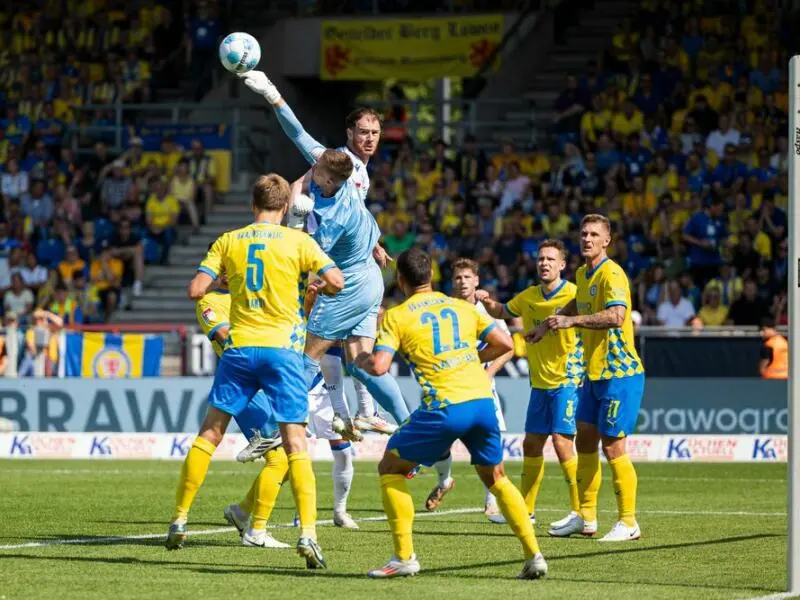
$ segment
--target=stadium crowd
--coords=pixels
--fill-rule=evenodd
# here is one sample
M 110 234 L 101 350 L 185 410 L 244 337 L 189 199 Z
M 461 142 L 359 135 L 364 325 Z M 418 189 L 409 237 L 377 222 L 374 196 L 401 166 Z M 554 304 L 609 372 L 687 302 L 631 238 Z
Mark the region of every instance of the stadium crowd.
M 61 2 L 48 0 L 25 3 L 0 13 L 4 50 L 1 55 L 0 102 L 4 117 L 0 123 L 0 221 L 0 289 L 4 322 L 34 325 L 42 318 L 65 325 L 108 321 L 123 301 L 122 290 L 131 289 L 128 298 L 141 294 L 145 262 L 167 264 L 179 222 L 199 226 L 213 198 L 216 166 L 197 140 L 187 150 L 164 138 L 160 152 L 144 153 L 142 138 L 130 136 L 128 149 L 116 157 L 107 143 L 114 139 L 111 111 L 90 106 L 150 101 L 159 87 L 174 76 L 174 55 L 183 48 L 188 65 L 207 64 L 208 47 L 215 51 L 220 26 L 216 3 L 203 1 L 189 4 L 92 0 Z
M 757 0 L 748 15 L 735 12 L 740 4 L 681 3 L 655 0 L 641 3 L 638 13 L 622 22 L 604 54 L 589 63 L 583 73 L 568 74 L 565 87 L 556 100 L 549 143 L 518 148 L 509 140 L 499 153 L 487 156 L 470 136 L 457 150 L 439 140 L 431 152 L 415 152 L 411 140 L 403 141 L 374 164 L 369 205 L 381 225 L 387 250 L 394 254 L 418 244 L 435 256 L 437 282 L 447 290 L 452 260 L 462 255 L 480 262 L 482 284 L 504 301 L 536 280 L 535 260 L 539 244 L 548 237 L 562 238 L 570 252 L 568 279 L 580 264 L 578 222 L 589 212 L 602 212 L 614 222 L 612 255 L 629 273 L 641 324 L 699 328 L 725 325 L 761 325 L 766 318 L 787 324 L 787 109 L 786 54 L 781 40 L 786 36 L 770 1 Z

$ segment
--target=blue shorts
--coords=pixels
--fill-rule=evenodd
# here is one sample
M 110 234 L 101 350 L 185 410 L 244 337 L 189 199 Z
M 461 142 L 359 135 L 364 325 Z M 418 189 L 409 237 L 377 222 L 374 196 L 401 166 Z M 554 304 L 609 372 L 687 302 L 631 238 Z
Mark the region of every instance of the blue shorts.
M 241 414 L 255 398 L 259 390 L 263 390 L 273 414 L 273 420 L 279 423 L 305 423 L 308 415 L 308 392 L 305 379 L 302 354 L 286 349 L 266 347 L 238 347 L 228 349 L 223 353 L 218 365 L 211 391 L 208 398 L 208 403 L 219 410 L 235 417 Z
M 308 320 L 307 331 L 325 340 L 343 340 L 353 336 L 375 338 L 377 331 L 377 316 L 383 297 L 384 287 L 382 275 L 379 267 L 374 263 L 364 271 L 344 272 L 345 284 L 344 289 L 334 296 L 318 295 Z
M 525 433 L 549 435 L 554 433 L 571 436 L 576 434 L 575 416 L 578 405 L 578 389 L 573 385 L 568 385 L 553 389 L 532 389 L 530 396 L 525 425 Z
M 236 423 L 241 431 L 249 441 L 257 432 L 263 437 L 272 437 L 275 432 L 278 428 L 278 425 L 274 418 L 274 414 L 268 398 L 262 390 L 259 390 L 242 411 L 235 418 Z
M 420 408 L 413 412 L 388 441 L 387 450 L 391 450 L 402 459 L 430 467 L 448 453 L 453 443 L 458 439 L 463 442 L 470 454 L 472 465 L 491 466 L 503 463 L 503 450 L 500 430 L 493 398 L 484 398 L 451 405 L 441 409 L 431 410 Z
M 576 417 L 577 421 L 593 424 L 597 426 L 601 435 L 615 438 L 624 437 L 632 434 L 635 430 L 643 395 L 645 378 L 643 373 L 630 376 L 594 381 L 585 379 Z

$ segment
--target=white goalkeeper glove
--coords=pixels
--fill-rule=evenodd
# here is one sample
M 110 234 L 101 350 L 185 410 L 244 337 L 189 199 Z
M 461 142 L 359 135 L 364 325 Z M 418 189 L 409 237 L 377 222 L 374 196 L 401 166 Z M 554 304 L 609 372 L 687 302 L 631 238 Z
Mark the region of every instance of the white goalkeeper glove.
M 310 214 L 314 207 L 314 201 L 308 196 L 304 194 L 299 195 L 294 197 L 292 205 L 288 212 L 287 219 L 287 227 L 298 229 L 303 229 L 305 223 L 306 217 Z
M 263 96 L 270 104 L 275 105 L 280 101 L 281 95 L 276 87 L 262 71 L 253 70 L 246 73 L 237 74 L 244 82 L 247 87 L 256 93 Z

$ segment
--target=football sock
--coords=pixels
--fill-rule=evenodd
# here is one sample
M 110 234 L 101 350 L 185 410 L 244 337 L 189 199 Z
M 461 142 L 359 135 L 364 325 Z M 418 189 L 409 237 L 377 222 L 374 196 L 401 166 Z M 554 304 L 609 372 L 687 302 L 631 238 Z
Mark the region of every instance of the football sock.
M 628 527 L 633 527 L 636 523 L 635 513 L 636 507 L 636 499 L 638 479 L 636 472 L 629 455 L 626 454 L 609 461 L 609 465 L 612 471 L 612 475 L 619 515 L 619 519 Z
M 576 456 L 573 456 L 572 458 L 560 463 L 561 468 L 569 489 L 570 506 L 570 510 L 576 513 L 580 511 L 580 504 L 577 484 L 576 479 L 578 460 Z
M 332 446 L 333 462 L 332 474 L 334 495 L 334 512 L 346 512 L 346 508 L 354 473 L 353 460 L 353 448 L 349 442 L 341 442 L 336 446 Z
M 381 492 L 384 511 L 387 516 L 390 529 L 393 537 L 394 555 L 401 560 L 409 560 L 413 553 L 412 531 L 414 516 L 414 507 L 413 500 L 408 490 L 405 475 L 388 474 L 380 476 Z
M 449 452 L 446 457 L 439 460 L 434 465 L 438 475 L 438 486 L 441 488 L 446 488 L 450 481 L 452 473 L 452 456 Z
M 361 416 L 371 416 L 377 413 L 374 400 L 365 385 L 358 379 L 354 378 L 353 382 L 357 397 L 358 403 L 358 409 L 357 414 Z
M 540 456 L 532 457 L 528 456 L 524 456 L 521 484 L 520 490 L 524 498 L 529 515 L 534 514 L 537 497 L 543 480 L 544 472 L 544 457 Z
M 387 411 L 398 424 L 402 423 L 409 417 L 409 412 L 399 387 L 395 378 L 388 374 L 380 376 L 374 376 L 359 368 L 349 363 L 347 367 L 349 374 L 358 379 L 364 384 L 369 392 L 382 408 Z
M 326 353 L 319 362 L 324 378 L 325 384 L 328 390 L 334 412 L 343 418 L 350 418 L 350 411 L 346 399 L 343 381 L 343 370 L 341 353 Z M 303 359 L 311 362 L 311 359 Z
M 309 537 L 316 540 L 316 483 L 309 452 L 295 452 L 288 456 L 289 477 L 299 517 L 301 532 L 301 537 Z
M 539 547 L 525 502 L 520 492 L 506 476 L 496 480 L 490 490 L 497 499 L 497 503 L 503 515 L 514 533 L 520 541 L 523 547 L 524 557 L 527 561 L 540 551 Z
M 194 499 L 206 476 L 211 459 L 216 449 L 215 445 L 209 441 L 198 436 L 194 441 L 182 465 L 176 496 L 176 505 L 173 520 L 186 519 Z
M 597 498 L 601 483 L 601 472 L 599 454 L 598 452 L 586 454 L 578 453 L 576 476 L 578 492 L 580 503 L 581 515 L 584 521 L 597 521 Z
M 247 494 L 245 498 L 240 502 L 238 506 L 241 511 L 246 514 L 251 514 L 258 484 L 258 475 L 253 481 Z
M 265 529 L 275 505 L 284 479 L 289 469 L 289 465 L 287 455 L 281 446 L 265 454 L 266 464 L 261 471 L 256 480 L 257 490 L 254 500 L 251 522 L 251 529 L 261 530 Z

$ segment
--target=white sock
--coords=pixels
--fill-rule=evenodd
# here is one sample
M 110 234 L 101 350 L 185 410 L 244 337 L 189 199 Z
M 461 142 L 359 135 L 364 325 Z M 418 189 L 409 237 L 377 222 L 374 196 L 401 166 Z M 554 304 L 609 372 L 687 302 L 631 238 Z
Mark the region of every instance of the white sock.
M 346 507 L 354 473 L 352 448 L 350 443 L 346 443 L 340 446 L 331 448 L 334 459 L 332 473 L 334 493 L 334 513 L 346 512 Z
M 358 401 L 358 409 L 357 414 L 360 416 L 373 416 L 376 412 L 375 403 L 373 398 L 363 383 L 355 377 L 352 377 Z
M 350 418 L 350 412 L 345 395 L 343 381 L 343 369 L 341 356 L 326 354 L 320 359 L 320 367 L 330 396 L 331 402 L 334 412 L 343 418 Z
M 497 501 L 494 495 L 490 492 L 489 488 L 484 485 L 485 491 L 485 505 L 496 505 Z
M 452 472 L 452 455 L 448 454 L 447 458 L 441 460 L 435 463 L 434 466 L 438 474 L 438 486 L 441 488 L 445 488 L 450 484 Z

